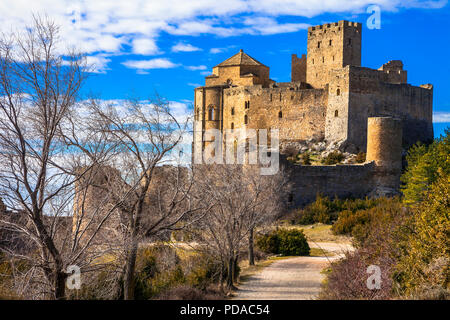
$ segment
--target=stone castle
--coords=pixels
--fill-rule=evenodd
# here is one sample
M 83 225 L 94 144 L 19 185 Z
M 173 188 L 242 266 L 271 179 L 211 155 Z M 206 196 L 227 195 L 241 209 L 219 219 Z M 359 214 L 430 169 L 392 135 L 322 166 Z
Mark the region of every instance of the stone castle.
M 289 200 L 298 205 L 312 201 L 318 192 L 331 197 L 358 197 L 395 194 L 399 186 L 403 151 L 418 141 L 428 142 L 433 138 L 432 115 L 433 85 L 429 84 L 414 86 L 407 83 L 407 71 L 403 69 L 403 63 L 398 60 L 389 61 L 377 69 L 361 67 L 362 23 L 340 21 L 308 28 L 307 53 L 298 58 L 297 54 L 292 54 L 291 69 L 291 82 L 277 83 L 269 78 L 270 68 L 251 57 L 242 50 L 213 68 L 211 75 L 205 77 L 205 85 L 195 89 L 194 110 L 194 129 L 193 150 L 202 150 L 214 140 L 204 133 L 209 129 L 218 129 L 224 136 L 225 130 L 242 129 L 278 129 L 281 155 L 289 148 L 296 148 L 299 152 L 306 141 L 322 143 L 349 154 L 367 151 L 366 163 L 360 164 L 304 166 L 287 164 L 294 187 Z
M 341 150 L 353 153 L 366 150 L 367 136 L 367 121 L 369 117 L 391 116 L 402 120 L 403 128 L 403 139 L 402 144 L 405 148 L 419 141 L 427 141 L 433 138 L 432 115 L 433 86 L 429 84 L 414 86 L 407 83 L 407 71 L 403 69 L 403 63 L 398 60 L 389 61 L 376 70 L 361 66 L 362 24 L 354 22 L 341 21 L 308 28 L 307 53 L 300 58 L 292 54 L 291 82 L 277 83 L 269 78 L 270 68 L 246 54 L 243 50 L 214 67 L 211 74 L 205 78 L 205 86 L 195 88 L 194 116 L 198 126 L 193 130 L 198 132 L 213 128 L 221 130 L 242 128 L 263 129 L 279 129 L 281 148 L 311 139 L 338 144 Z M 208 144 L 209 140 L 202 139 L 193 143 Z

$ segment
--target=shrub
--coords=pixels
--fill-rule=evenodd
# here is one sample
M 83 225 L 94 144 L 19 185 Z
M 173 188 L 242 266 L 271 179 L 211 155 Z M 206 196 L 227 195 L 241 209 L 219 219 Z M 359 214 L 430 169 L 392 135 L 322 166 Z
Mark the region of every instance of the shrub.
M 310 249 L 305 234 L 300 230 L 278 229 L 268 234 L 258 237 L 256 242 L 258 247 L 262 250 L 268 253 L 281 254 L 286 256 L 291 255 L 298 256 L 309 255 Z
M 362 152 L 359 152 L 355 158 L 355 162 L 358 163 L 364 163 L 366 160 L 366 153 Z
M 322 163 L 326 165 L 331 165 L 335 164 L 340 163 L 344 160 L 344 156 L 341 152 L 337 151 L 334 151 L 330 153 L 323 159 L 322 158 Z
M 219 262 L 212 257 L 204 254 L 200 254 L 190 257 L 185 263 L 185 265 L 190 267 L 185 267 L 186 279 L 187 284 L 193 287 L 198 289 L 205 290 L 207 286 L 214 282 L 218 280 L 219 275 L 221 266 Z
M 311 165 L 311 160 L 310 153 L 308 152 L 301 154 L 301 160 L 303 165 Z

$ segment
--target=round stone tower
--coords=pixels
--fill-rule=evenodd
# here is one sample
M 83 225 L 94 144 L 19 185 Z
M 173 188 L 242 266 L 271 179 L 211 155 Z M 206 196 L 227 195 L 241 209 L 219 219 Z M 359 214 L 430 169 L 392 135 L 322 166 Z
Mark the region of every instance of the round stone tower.
M 401 120 L 390 117 L 370 117 L 368 120 L 367 143 L 367 161 L 375 161 L 374 178 L 374 192 L 379 196 L 390 196 L 398 193 L 400 181 L 400 177 L 402 166 L 402 124 Z

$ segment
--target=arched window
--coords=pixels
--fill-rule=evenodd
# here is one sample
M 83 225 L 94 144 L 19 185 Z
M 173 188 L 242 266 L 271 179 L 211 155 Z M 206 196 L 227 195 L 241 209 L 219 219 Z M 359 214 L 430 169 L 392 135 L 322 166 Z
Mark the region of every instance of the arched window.
M 336 95 L 339 96 L 340 94 L 341 93 L 339 87 L 336 91 Z
M 248 117 L 246 114 L 244 117 L 244 124 L 248 124 Z
M 282 117 L 282 111 L 279 111 L 278 116 L 281 120 Z
M 208 120 L 215 120 L 215 108 L 212 106 L 210 106 L 208 110 Z
M 335 110 L 334 116 L 337 117 L 338 117 L 338 110 Z

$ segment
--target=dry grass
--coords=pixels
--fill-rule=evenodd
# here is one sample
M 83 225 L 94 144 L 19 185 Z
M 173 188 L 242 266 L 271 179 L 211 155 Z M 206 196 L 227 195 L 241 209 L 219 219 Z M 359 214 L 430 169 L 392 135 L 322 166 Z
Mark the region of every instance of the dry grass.
M 312 225 L 283 225 L 283 227 L 290 229 L 295 229 L 302 230 L 306 236 L 308 241 L 319 242 L 324 242 L 347 243 L 351 243 L 351 237 L 340 235 L 334 235 L 331 230 L 331 225 L 317 223 Z

